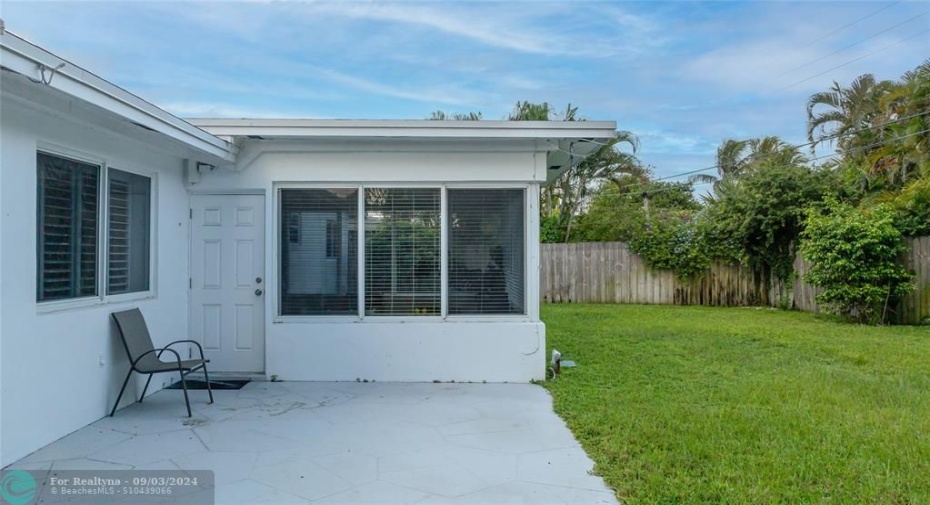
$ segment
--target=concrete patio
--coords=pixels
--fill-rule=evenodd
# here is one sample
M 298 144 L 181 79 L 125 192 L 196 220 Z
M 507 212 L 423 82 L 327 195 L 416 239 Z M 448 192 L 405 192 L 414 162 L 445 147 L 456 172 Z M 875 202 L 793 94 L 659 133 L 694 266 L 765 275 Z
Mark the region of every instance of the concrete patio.
M 407 503 L 411 504 L 580 503 L 616 504 L 617 500 L 600 478 L 591 474 L 592 463 L 564 424 L 552 411 L 550 397 L 542 387 L 528 384 L 445 384 L 253 382 L 238 391 L 215 391 L 215 404 L 208 405 L 206 391 L 191 391 L 193 418 L 184 417 L 182 391 L 164 390 L 51 444 L 17 462 L 9 468 L 49 471 L 79 469 L 214 470 L 216 481 L 216 503 Z

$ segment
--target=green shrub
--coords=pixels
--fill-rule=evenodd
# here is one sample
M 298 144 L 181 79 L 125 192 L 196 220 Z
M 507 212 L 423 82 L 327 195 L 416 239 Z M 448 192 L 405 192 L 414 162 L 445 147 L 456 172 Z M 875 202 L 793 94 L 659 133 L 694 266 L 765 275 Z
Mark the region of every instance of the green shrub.
M 686 278 L 706 270 L 709 266 L 710 259 L 705 252 L 701 239 L 691 219 L 683 212 L 668 211 L 654 214 L 640 223 L 640 229 L 634 234 L 629 243 L 631 250 L 637 254 L 650 266 L 657 269 L 673 270 L 680 278 Z
M 898 262 L 906 247 L 900 232 L 894 225 L 895 213 L 890 206 L 880 205 L 864 210 L 830 200 L 825 206 L 827 213 L 811 210 L 808 215 L 800 247 L 802 254 L 812 265 L 805 279 L 813 285 L 824 289 L 815 299 L 829 311 L 860 323 L 886 323 L 891 310 L 900 298 L 912 289 L 911 276 Z
M 906 236 L 921 236 L 930 235 L 930 176 L 912 182 L 907 186 L 895 197 L 893 204 L 898 212 L 898 217 L 896 223 L 899 230 Z
M 540 241 L 543 243 L 560 243 L 564 240 L 565 230 L 558 215 L 553 215 L 551 216 L 542 216 L 540 226 Z

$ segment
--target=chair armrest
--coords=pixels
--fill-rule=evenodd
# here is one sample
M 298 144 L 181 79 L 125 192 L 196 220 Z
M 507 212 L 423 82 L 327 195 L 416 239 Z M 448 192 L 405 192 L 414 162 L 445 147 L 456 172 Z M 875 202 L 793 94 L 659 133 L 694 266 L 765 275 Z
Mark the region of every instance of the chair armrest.
M 169 343 L 163 348 L 166 349 L 171 346 L 175 344 L 184 343 L 192 343 L 197 346 L 200 354 L 200 359 L 204 360 L 204 354 L 202 346 L 200 343 L 194 340 L 179 340 Z
M 181 369 L 181 359 L 179 354 L 175 350 L 167 348 L 160 349 L 152 349 L 138 356 L 131 364 L 135 369 L 138 362 L 145 356 L 157 352 L 156 358 L 160 360 L 160 356 L 164 351 L 168 351 L 172 352 L 175 356 L 177 363 L 179 369 Z

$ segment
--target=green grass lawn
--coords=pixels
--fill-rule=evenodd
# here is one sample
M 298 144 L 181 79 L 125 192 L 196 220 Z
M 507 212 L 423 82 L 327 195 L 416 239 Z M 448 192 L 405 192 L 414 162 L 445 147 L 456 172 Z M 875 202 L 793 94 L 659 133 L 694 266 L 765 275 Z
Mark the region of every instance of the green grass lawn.
M 595 470 L 628 504 L 731 503 L 857 503 L 930 504 L 930 327 L 867 327 L 842 324 L 818 315 L 764 309 L 610 305 L 549 305 L 542 308 L 550 351 L 554 347 L 579 364 L 545 385 L 553 394 L 556 413 L 562 416 L 595 463 Z

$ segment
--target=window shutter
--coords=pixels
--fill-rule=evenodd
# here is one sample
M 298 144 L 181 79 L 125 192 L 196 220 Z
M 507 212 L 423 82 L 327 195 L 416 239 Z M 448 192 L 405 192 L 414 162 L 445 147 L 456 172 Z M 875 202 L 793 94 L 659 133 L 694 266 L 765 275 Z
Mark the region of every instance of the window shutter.
M 130 226 L 129 185 L 127 181 L 111 177 L 109 188 L 109 228 L 108 261 L 108 293 L 112 294 L 125 292 L 129 290 L 130 247 L 129 242 Z
M 281 189 L 281 278 L 281 315 L 358 315 L 358 189 Z
M 148 291 L 150 282 L 150 254 L 151 192 L 151 178 L 111 168 L 108 172 L 108 182 L 107 295 Z
M 441 197 L 439 188 L 366 188 L 365 193 L 365 245 L 365 315 L 440 315 L 440 231 Z
M 38 183 L 37 188 L 37 300 L 47 301 L 97 295 L 97 223 L 99 167 L 40 152 L 37 156 Z
M 79 233 L 80 239 L 80 286 L 77 296 L 91 296 L 97 294 L 97 281 L 98 199 L 98 170 L 94 167 L 82 167 L 80 175 L 80 190 L 81 194 L 78 213 L 80 217 Z
M 526 314 L 525 293 L 525 192 L 521 189 L 451 189 L 447 191 L 449 239 L 449 293 L 448 312 L 453 315 L 510 314 Z

